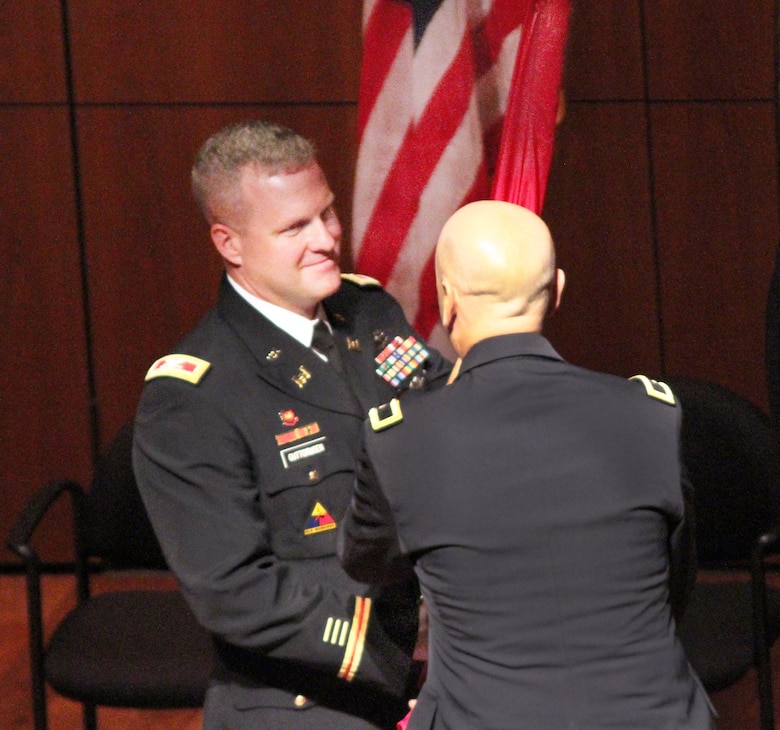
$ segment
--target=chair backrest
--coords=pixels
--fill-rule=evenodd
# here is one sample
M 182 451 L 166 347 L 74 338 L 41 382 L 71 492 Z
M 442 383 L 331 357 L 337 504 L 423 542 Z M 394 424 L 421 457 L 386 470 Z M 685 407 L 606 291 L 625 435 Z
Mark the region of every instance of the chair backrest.
M 730 561 L 748 559 L 753 540 L 780 517 L 780 445 L 766 414 L 744 397 L 720 385 L 696 378 L 668 376 L 662 378 L 671 388 L 682 405 L 682 456 L 694 488 L 694 501 L 696 513 L 696 542 L 699 561 L 702 566 Z
M 85 534 L 86 550 L 88 555 L 102 558 L 114 567 L 163 569 L 167 566 L 140 496 L 132 468 L 132 450 L 133 428 L 132 422 L 128 422 L 118 432 L 98 462 L 92 482 L 85 499 Z
M 765 354 L 766 382 L 771 420 L 775 429 L 780 431 L 780 245 L 776 250 L 774 267 L 768 291 L 765 312 Z

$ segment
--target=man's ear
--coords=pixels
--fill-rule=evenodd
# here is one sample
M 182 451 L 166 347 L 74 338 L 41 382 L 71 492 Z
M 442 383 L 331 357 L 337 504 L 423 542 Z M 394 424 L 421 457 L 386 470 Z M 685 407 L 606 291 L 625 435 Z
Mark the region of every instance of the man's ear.
M 213 242 L 219 254 L 225 261 L 235 266 L 240 266 L 242 262 L 242 251 L 241 238 L 237 231 L 229 226 L 222 223 L 213 223 L 210 228 L 210 234 Z
M 448 280 L 442 279 L 439 284 L 438 301 L 441 322 L 445 330 L 449 333 L 454 322 L 456 310 L 456 298 L 455 293 Z
M 551 305 L 548 311 L 549 316 L 559 309 L 565 282 L 565 274 L 562 269 L 557 268 L 555 274 L 553 291 L 551 293 Z

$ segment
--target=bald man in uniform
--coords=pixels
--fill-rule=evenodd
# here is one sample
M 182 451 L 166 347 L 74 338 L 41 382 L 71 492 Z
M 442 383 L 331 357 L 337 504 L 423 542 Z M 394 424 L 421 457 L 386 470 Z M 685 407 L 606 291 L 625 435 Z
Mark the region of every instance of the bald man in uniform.
M 358 580 L 393 580 L 416 571 L 430 616 L 428 676 L 409 720 L 409 730 L 635 730 L 667 729 L 706 730 L 713 727 L 711 705 L 676 636 L 674 614 L 692 568 L 691 535 L 685 519 L 685 484 L 679 459 L 680 410 L 669 387 L 641 376 L 629 380 L 576 367 L 561 358 L 541 333 L 544 319 L 557 308 L 565 284 L 547 225 L 530 211 L 506 202 L 478 201 L 458 210 L 443 228 L 435 253 L 440 317 L 460 358 L 459 374 L 447 388 L 374 410 L 364 430 L 364 445 L 355 491 L 339 534 L 338 554 L 348 573 Z

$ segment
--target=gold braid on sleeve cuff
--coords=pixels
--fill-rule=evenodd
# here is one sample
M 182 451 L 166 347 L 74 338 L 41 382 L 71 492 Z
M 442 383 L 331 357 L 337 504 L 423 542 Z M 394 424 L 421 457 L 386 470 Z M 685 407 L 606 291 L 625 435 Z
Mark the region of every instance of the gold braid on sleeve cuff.
M 371 609 L 371 598 L 357 596 L 355 606 L 353 619 L 344 657 L 338 676 L 348 681 L 352 681 L 359 667 L 363 653 Z

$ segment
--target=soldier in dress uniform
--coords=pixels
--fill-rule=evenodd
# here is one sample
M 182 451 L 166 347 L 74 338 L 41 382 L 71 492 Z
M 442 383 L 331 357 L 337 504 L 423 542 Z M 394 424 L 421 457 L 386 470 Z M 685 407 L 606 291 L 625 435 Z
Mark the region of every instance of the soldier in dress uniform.
M 708 730 L 713 728 L 710 703 L 676 636 L 674 615 L 692 575 L 692 536 L 684 515 L 688 488 L 679 459 L 680 409 L 669 387 L 642 376 L 629 380 L 580 368 L 565 362 L 541 333 L 545 317 L 557 308 L 564 285 L 548 227 L 531 211 L 503 201 L 479 201 L 457 210 L 444 227 L 436 249 L 436 272 L 441 319 L 460 358 L 458 375 L 448 387 L 373 410 L 364 430 L 365 443 L 355 493 L 339 533 L 339 556 L 355 580 L 398 580 L 416 571 L 429 615 L 429 660 L 426 680 L 408 723 L 409 730 L 660 730 Z
M 419 589 L 409 581 L 377 590 L 346 575 L 335 556 L 336 531 L 350 498 L 361 425 L 369 408 L 403 392 L 445 381 L 451 367 L 412 330 L 396 301 L 371 278 L 342 274 L 339 265 L 341 231 L 332 193 L 309 141 L 288 129 L 265 122 L 250 121 L 225 128 L 204 143 L 193 168 L 193 187 L 225 269 L 216 305 L 173 350 L 150 366 L 135 422 L 134 466 L 141 494 L 167 560 L 199 622 L 214 636 L 217 660 L 204 711 L 205 730 L 361 729 L 394 728 L 416 686 Z

